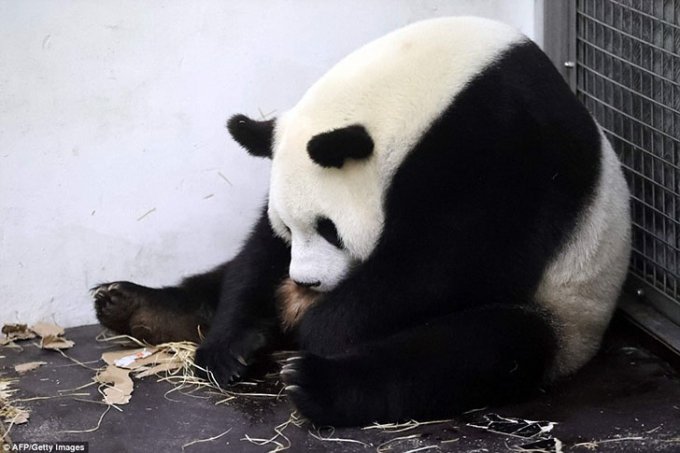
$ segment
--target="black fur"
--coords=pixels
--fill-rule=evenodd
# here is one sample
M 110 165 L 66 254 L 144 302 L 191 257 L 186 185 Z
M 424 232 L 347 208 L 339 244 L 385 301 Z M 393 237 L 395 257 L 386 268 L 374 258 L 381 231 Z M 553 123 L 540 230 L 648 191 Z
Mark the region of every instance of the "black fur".
M 218 308 L 208 335 L 197 351 L 195 361 L 198 366 L 213 373 L 218 382 L 226 384 L 243 376 L 247 365 L 253 362 L 258 352 L 270 343 L 282 336 L 278 321 L 278 314 L 274 301 L 275 290 L 287 274 L 288 263 L 290 262 L 290 250 L 283 240 L 275 236 L 269 222 L 265 208 L 244 246 L 237 256 L 227 264 L 221 286 Z
M 339 355 L 318 355 L 307 353 L 290 361 L 281 372 L 289 395 L 300 412 L 319 425 L 367 425 L 374 421 L 445 418 L 471 408 L 483 407 L 490 402 L 518 400 L 536 389 L 555 349 L 551 330 L 542 315 L 514 305 L 489 305 L 436 318 L 375 341 L 360 344 Z
M 409 154 L 395 174 L 385 200 L 385 230 L 372 255 L 332 291 L 324 294 L 305 314 L 294 332 L 302 354 L 281 371 L 290 397 L 303 414 L 315 422 L 341 425 L 449 416 L 472 407 L 501 403 L 526 395 L 539 384 L 557 349 L 554 328 L 532 299 L 545 267 L 566 241 L 596 188 L 600 165 L 600 138 L 595 124 L 542 52 L 531 42 L 513 47 L 465 88 Z M 239 255 L 225 266 L 218 306 L 208 336 L 197 352 L 197 363 L 213 372 L 219 382 L 225 384 L 238 377 L 257 350 L 279 334 L 273 291 L 286 274 L 291 252 L 283 241 L 274 236 L 264 212 Z M 367 150 L 366 143 L 355 148 L 337 145 L 354 142 L 331 132 L 310 140 L 309 153 L 320 165 L 340 167 L 352 149 Z M 202 289 L 201 275 L 186 281 Z
M 352 125 L 316 135 L 308 142 L 307 149 L 308 153 L 312 160 L 323 167 L 330 168 L 330 167 L 341 168 L 344 164 L 345 160 L 349 158 L 358 160 L 367 158 L 373 153 L 374 142 L 364 127 L 360 125 Z
M 242 114 L 231 116 L 227 123 L 227 128 L 234 140 L 240 144 L 250 154 L 257 157 L 263 157 L 272 158 L 272 145 L 275 120 L 257 121 L 251 119 Z
M 316 224 L 316 229 L 317 233 L 321 236 L 328 242 L 333 245 L 337 248 L 341 249 L 344 247 L 343 242 L 338 233 L 337 229 L 335 225 L 331 220 L 326 217 L 318 217 Z

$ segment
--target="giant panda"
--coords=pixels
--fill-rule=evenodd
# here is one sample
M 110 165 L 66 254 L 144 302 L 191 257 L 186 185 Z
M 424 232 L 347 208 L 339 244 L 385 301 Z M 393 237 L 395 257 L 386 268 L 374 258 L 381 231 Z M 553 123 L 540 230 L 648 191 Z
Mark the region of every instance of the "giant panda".
M 177 287 L 149 288 L 128 282 L 105 283 L 94 288 L 95 310 L 103 326 L 152 342 L 204 338 L 196 352 L 196 364 L 225 386 L 247 374 L 261 353 L 292 341 L 299 352 L 280 370 L 287 394 L 297 410 L 317 424 L 344 425 L 452 416 L 468 409 L 526 398 L 543 383 L 574 372 L 595 354 L 613 311 L 626 272 L 630 248 L 629 194 L 616 156 L 601 130 L 538 47 L 514 28 L 484 18 L 458 17 L 426 20 L 392 32 L 345 57 L 310 88 L 293 108 L 275 119 L 259 122 L 238 114 L 228 121 L 229 132 L 251 155 L 272 158 L 268 200 L 244 245 L 233 259 L 211 271 L 185 279 Z

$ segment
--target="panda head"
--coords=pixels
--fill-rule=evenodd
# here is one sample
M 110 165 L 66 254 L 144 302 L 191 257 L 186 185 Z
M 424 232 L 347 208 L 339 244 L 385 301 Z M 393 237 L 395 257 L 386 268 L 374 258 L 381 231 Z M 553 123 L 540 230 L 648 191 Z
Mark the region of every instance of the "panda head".
M 268 213 L 271 225 L 276 234 L 291 246 L 290 278 L 300 285 L 322 292 L 331 290 L 346 277 L 353 266 L 367 258 L 375 246 L 381 233 L 383 221 L 380 196 L 380 180 L 376 173 L 376 167 L 372 161 L 374 142 L 369 132 L 363 125 L 356 123 L 323 130 L 313 130 L 308 121 L 290 120 L 295 112 L 290 112 L 277 120 L 256 121 L 238 114 L 229 120 L 228 128 L 233 138 L 252 155 L 272 158 Z
M 296 105 L 276 120 L 254 121 L 239 114 L 230 120 L 228 127 L 234 139 L 253 155 L 273 158 L 269 198 L 269 218 L 275 233 L 291 244 L 290 277 L 300 283 L 314 285 L 317 290 L 328 291 L 345 278 L 352 266 L 367 259 L 380 240 L 383 247 L 393 247 L 387 242 L 398 235 L 383 236 L 385 220 L 384 206 L 393 178 L 406 157 L 423 138 L 470 81 L 496 60 L 502 52 L 525 38 L 514 29 L 487 19 L 463 17 L 429 19 L 407 26 L 372 42 L 345 57 L 309 88 Z M 441 152 L 451 152 L 443 142 Z

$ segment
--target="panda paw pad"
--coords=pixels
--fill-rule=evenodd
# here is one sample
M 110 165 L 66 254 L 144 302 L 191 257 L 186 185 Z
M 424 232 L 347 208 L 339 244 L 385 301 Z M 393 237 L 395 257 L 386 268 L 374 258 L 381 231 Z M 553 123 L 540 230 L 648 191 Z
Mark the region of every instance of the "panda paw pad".
M 116 282 L 98 285 L 91 290 L 93 295 L 96 314 L 101 324 L 108 328 L 121 333 L 129 333 L 129 321 L 132 316 L 139 307 L 140 303 L 139 296 L 135 290 L 136 285 L 128 282 Z

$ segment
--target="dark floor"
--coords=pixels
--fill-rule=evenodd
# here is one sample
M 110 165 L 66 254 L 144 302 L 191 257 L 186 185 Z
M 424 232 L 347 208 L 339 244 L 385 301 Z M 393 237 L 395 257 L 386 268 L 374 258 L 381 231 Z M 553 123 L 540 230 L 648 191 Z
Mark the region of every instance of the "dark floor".
M 482 423 L 491 413 L 510 418 L 555 422 L 554 429 L 543 437 L 560 439 L 564 452 L 680 452 L 680 376 L 668 363 L 645 349 L 621 321 L 608 334 L 601 354 L 579 373 L 526 403 L 494 409 L 485 409 L 450 422 L 423 426 L 400 432 L 377 429 L 338 429 L 333 433 L 323 429 L 320 435 L 345 441 L 319 440 L 312 436 L 317 433 L 307 422 L 301 426 L 289 425 L 282 430 L 288 441 L 280 436 L 275 439 L 291 451 L 398 452 L 419 451 L 474 452 L 507 452 L 539 440 L 492 432 L 466 425 Z M 261 452 L 273 450 L 277 445 L 256 446 L 244 437 L 270 439 L 276 435 L 275 427 L 289 419 L 291 408 L 285 399 L 242 397 L 216 407 L 217 397 L 201 398 L 201 391 L 191 396 L 175 392 L 165 395 L 171 386 L 149 377 L 135 382 L 135 389 L 129 404 L 121 406 L 122 412 L 112 409 L 105 415 L 97 431 L 78 433 L 62 433 L 69 430 L 87 430 L 95 427 L 106 406 L 77 400 L 70 397 L 32 400 L 24 403 L 31 411 L 30 422 L 12 428 L 9 434 L 14 442 L 87 441 L 91 452 L 161 452 L 182 451 L 182 445 L 230 431 L 218 439 L 186 446 L 184 452 L 232 451 Z M 40 350 L 29 342 L 23 342 L 24 350 L 0 349 L 0 356 L 4 356 L 0 370 L 3 376 L 15 376 L 14 364 L 41 360 L 49 363 L 22 376 L 15 385 L 19 390 L 16 398 L 52 397 L 60 391 L 76 388 L 92 381 L 95 371 L 76 365 L 56 352 Z M 66 336 L 76 342 L 76 346 L 66 352 L 73 358 L 85 362 L 97 360 L 105 347 L 93 339 L 100 331 L 99 326 L 87 326 L 67 330 Z M 91 394 L 80 398 L 92 400 L 101 399 L 93 386 L 77 391 Z M 496 427 L 500 430 L 514 423 L 501 421 Z M 88 364 L 94 368 L 101 366 L 100 362 Z

